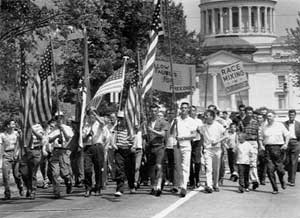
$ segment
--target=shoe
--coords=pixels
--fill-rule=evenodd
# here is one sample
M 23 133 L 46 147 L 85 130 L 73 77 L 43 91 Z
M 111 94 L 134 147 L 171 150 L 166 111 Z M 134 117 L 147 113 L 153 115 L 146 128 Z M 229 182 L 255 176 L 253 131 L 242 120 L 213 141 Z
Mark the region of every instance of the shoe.
M 181 187 L 180 196 L 181 197 L 185 197 L 187 192 L 186 189 L 182 188 Z
M 119 191 L 118 191 L 114 193 L 114 196 L 117 197 L 121 197 L 122 195 L 123 194 Z
M 161 189 L 157 189 L 155 192 L 155 196 L 158 197 L 160 196 L 162 192 Z
M 71 182 L 66 185 L 67 187 L 66 188 L 66 192 L 67 194 L 71 194 L 72 192 L 72 183 Z
M 271 193 L 273 194 L 277 194 L 280 193 L 276 190 L 275 190 Z
M 199 188 L 201 186 L 200 182 L 196 182 L 196 188 Z
M 99 189 L 95 191 L 95 196 L 101 196 L 101 189 L 99 187 Z
M 6 191 L 4 192 L 4 196 L 3 200 L 7 200 L 11 199 L 11 195 L 10 191 Z
M 36 194 L 35 192 L 31 192 L 29 198 L 31 200 L 35 200 Z
M 240 193 L 244 193 L 244 188 L 243 187 L 239 187 L 238 192 Z
M 85 197 L 87 198 L 91 196 L 92 190 L 86 190 L 84 196 Z
M 19 191 L 19 195 L 22 196 L 24 196 L 24 192 L 23 187 L 20 187 Z
M 171 189 L 171 192 L 175 194 L 179 192 L 178 188 L 174 187 Z
M 288 185 L 292 187 L 296 186 L 295 185 L 295 183 L 293 183 L 289 182 Z
M 219 185 L 222 186 L 223 184 L 223 178 L 219 179 Z
M 27 191 L 26 194 L 26 198 L 29 198 L 30 196 L 30 191 Z
M 287 187 L 285 182 L 284 180 L 281 184 L 281 187 L 284 191 Z
M 83 183 L 81 182 L 76 182 L 74 185 L 74 187 L 81 188 L 83 187 Z
M 155 188 L 152 188 L 149 194 L 151 195 L 155 195 L 156 193 L 157 192 L 153 189 Z
M 209 193 L 213 193 L 213 189 L 210 187 L 205 187 L 205 192 L 211 194 Z
M 206 189 L 202 186 L 200 186 L 196 188 L 195 187 L 194 191 L 202 191 Z
M 60 192 L 58 192 L 54 194 L 54 198 L 56 199 L 60 199 L 61 197 L 61 196 Z
M 213 190 L 216 192 L 220 192 L 220 189 L 217 187 L 213 187 Z
M 48 189 L 49 186 L 47 181 L 44 181 L 42 187 L 44 189 Z
M 250 192 L 249 188 L 247 188 L 246 187 L 245 192 Z
M 259 187 L 259 186 L 258 182 L 253 182 L 252 189 L 255 190 Z
M 135 194 L 136 192 L 135 188 L 131 189 L 130 190 L 130 194 Z

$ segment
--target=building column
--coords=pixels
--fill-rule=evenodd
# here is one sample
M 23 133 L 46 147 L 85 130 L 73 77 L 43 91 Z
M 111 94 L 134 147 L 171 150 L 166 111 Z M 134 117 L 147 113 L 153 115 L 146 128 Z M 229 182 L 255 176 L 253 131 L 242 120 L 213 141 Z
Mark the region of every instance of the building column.
M 204 11 L 206 12 L 206 29 L 205 27 L 206 31 L 205 29 L 207 35 L 208 33 L 209 35 L 209 17 L 208 10 Z
M 237 111 L 237 107 L 236 96 L 237 95 L 233 94 L 231 96 L 230 94 L 231 104 L 231 110 L 233 111 Z
M 229 32 L 232 33 L 233 32 L 233 28 L 232 15 L 232 7 L 230 7 L 228 8 L 229 14 Z
M 242 7 L 238 7 L 239 13 L 239 31 L 241 34 L 242 30 Z
M 258 32 L 261 32 L 261 19 L 260 8 L 258 5 L 257 10 L 257 24 Z
M 223 8 L 219 8 L 220 14 L 220 34 L 223 34 L 224 32 L 224 26 L 223 23 L 224 25 L 223 20 Z
M 213 85 L 212 83 L 213 89 L 213 103 L 214 105 L 218 105 L 218 96 L 217 89 L 218 91 L 217 82 L 217 73 L 213 73 L 212 76 L 212 81 Z
M 272 8 L 272 22 L 273 20 L 272 25 L 272 30 L 274 34 L 276 30 L 275 25 L 276 27 L 275 22 L 276 22 L 275 15 L 275 10 L 276 9 Z
M 264 12 L 264 16 L 265 24 L 264 22 L 265 33 L 267 33 L 268 25 L 268 19 L 267 12 L 267 8 L 266 6 Z
M 251 32 L 252 30 L 252 7 L 250 6 L 248 6 L 248 32 Z
M 213 7 L 211 16 L 212 18 L 212 34 L 215 34 L 216 32 L 215 17 L 215 10 Z
M 204 19 L 205 14 L 204 16 L 204 12 L 202 9 L 200 12 L 200 16 L 201 22 L 200 20 L 201 24 L 201 25 L 200 29 L 201 27 L 200 32 L 203 34 L 205 34 L 205 25 L 204 21 L 205 17 Z

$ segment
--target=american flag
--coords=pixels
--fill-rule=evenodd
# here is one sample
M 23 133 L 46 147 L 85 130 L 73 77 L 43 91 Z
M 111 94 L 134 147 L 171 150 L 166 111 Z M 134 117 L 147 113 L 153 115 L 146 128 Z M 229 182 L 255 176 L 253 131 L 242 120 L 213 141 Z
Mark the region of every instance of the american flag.
M 157 0 L 153 17 L 150 34 L 149 48 L 148 49 L 145 61 L 145 65 L 143 69 L 142 93 L 142 98 L 144 98 L 147 92 L 151 89 L 153 81 L 154 65 L 154 64 L 156 57 L 156 53 L 158 41 L 159 36 L 164 34 L 163 28 L 161 20 L 161 13 L 160 15 L 161 7 L 161 0 Z
M 26 137 L 29 137 L 29 130 L 33 125 L 37 123 L 41 124 L 44 122 L 51 120 L 52 116 L 52 106 L 51 89 L 52 67 L 52 47 L 50 42 L 46 49 L 46 50 L 42 58 L 42 62 L 39 70 L 34 79 L 34 82 L 32 90 L 30 106 L 29 121 L 29 127 L 26 133 Z
M 101 85 L 91 101 L 90 100 L 89 106 L 92 107 L 98 108 L 103 96 L 106 94 L 116 92 L 121 92 L 121 91 L 123 88 L 125 73 L 126 64 L 127 60 L 128 59 L 124 58 L 124 63 L 122 67 L 116 71 L 110 76 L 109 76 L 105 82 Z
M 131 73 L 132 75 L 130 79 L 130 86 L 128 92 L 127 100 L 126 100 L 124 112 L 126 121 L 127 123 L 129 132 L 132 137 L 135 132 L 135 129 L 134 131 L 135 126 L 139 125 L 140 123 L 140 111 L 141 113 L 140 97 L 138 87 L 139 76 L 138 67 L 139 66 L 135 65 Z
M 20 50 L 21 54 L 20 58 L 21 62 L 21 66 L 20 87 L 21 107 L 21 111 L 22 131 L 23 134 L 22 139 L 22 145 L 26 145 L 30 144 L 31 138 L 31 131 L 30 126 L 28 123 L 28 119 L 30 104 L 30 99 L 31 91 L 29 83 L 29 77 L 26 68 L 26 57 L 25 52 L 24 45 L 22 42 L 20 45 Z M 24 133 L 28 132 L 29 137 L 25 137 L 28 136 Z

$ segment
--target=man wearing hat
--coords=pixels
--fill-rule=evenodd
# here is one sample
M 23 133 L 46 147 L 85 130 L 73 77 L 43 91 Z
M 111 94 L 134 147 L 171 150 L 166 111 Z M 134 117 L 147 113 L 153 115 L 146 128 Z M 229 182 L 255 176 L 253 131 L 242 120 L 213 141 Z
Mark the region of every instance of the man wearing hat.
M 58 179 L 60 174 L 64 181 L 67 188 L 65 193 L 70 194 L 72 190 L 71 169 L 69 155 L 67 151 L 68 142 L 72 139 L 73 135 L 72 128 L 64 124 L 64 116 L 62 112 L 57 112 L 55 115 L 55 120 L 56 124 L 53 130 L 48 135 L 49 142 L 52 145 L 49 152 L 51 153 L 49 159 L 49 168 L 52 174 L 52 178 L 53 190 L 55 198 L 60 198 L 60 194 L 59 181 Z

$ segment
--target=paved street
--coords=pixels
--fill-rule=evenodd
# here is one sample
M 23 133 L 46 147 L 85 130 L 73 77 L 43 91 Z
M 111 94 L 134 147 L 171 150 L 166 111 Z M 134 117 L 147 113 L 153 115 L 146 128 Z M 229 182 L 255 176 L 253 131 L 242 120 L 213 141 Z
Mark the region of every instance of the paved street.
M 86 218 L 98 217 L 123 218 L 160 218 L 164 217 L 171 218 L 182 218 L 186 217 L 193 218 L 215 218 L 219 217 L 226 218 L 233 218 L 237 217 L 250 218 L 293 218 L 300 217 L 299 209 L 300 199 L 300 187 L 290 187 L 276 195 L 271 195 L 271 188 L 268 182 L 266 186 L 262 186 L 256 191 L 252 191 L 249 193 L 240 194 L 236 192 L 237 188 L 237 184 L 227 180 L 226 179 L 220 193 L 207 194 L 196 191 L 190 191 L 185 198 L 181 198 L 168 192 L 164 192 L 160 198 L 149 195 L 149 187 L 143 187 L 135 194 L 126 194 L 119 198 L 113 197 L 114 189 L 114 183 L 110 184 L 100 197 L 93 196 L 87 199 L 83 197 L 83 189 L 75 189 L 72 194 L 58 200 L 52 198 L 51 188 L 46 190 L 39 189 L 37 198 L 33 201 L 18 197 L 16 192 L 12 200 L 6 201 L 0 201 L 0 217 L 10 218 L 36 218 L 50 217 L 57 218 L 61 217 Z M 300 175 L 298 175 L 298 184 L 300 184 Z M 1 198 L 3 190 L 1 186 Z

